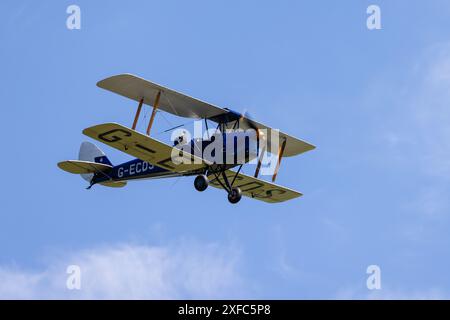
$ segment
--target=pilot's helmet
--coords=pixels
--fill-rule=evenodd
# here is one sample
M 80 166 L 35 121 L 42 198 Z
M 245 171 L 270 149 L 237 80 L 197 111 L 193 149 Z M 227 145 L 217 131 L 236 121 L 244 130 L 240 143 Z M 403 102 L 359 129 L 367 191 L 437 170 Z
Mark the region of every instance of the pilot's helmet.
M 187 143 L 187 134 L 186 130 L 182 130 L 178 136 L 174 139 L 174 146 L 181 145 L 183 145 Z

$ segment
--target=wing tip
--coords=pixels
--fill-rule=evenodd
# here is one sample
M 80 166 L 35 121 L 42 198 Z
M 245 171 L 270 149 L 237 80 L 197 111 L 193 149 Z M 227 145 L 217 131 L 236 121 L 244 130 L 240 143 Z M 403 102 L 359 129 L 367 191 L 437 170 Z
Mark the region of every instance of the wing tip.
M 65 162 L 67 162 L 67 160 L 65 161 L 61 161 L 57 163 L 57 167 L 62 170 L 65 171 L 66 171 L 63 167 Z
M 89 131 L 94 129 L 95 128 L 102 126 L 108 125 L 114 125 L 114 126 L 118 125 L 123 126 L 116 122 L 107 122 L 105 123 L 99 124 L 88 127 L 82 130 L 82 133 L 87 136 L 91 137 L 89 133 Z
M 72 163 L 75 160 L 65 160 L 57 163 L 57 167 L 62 170 L 69 173 L 74 174 L 78 174 L 73 172 L 69 169 L 68 165 Z
M 129 73 L 120 73 L 122 74 L 118 74 L 107 77 L 101 80 L 96 83 L 97 87 L 108 90 L 107 85 L 111 80 L 119 78 L 139 78 L 139 77 L 133 74 Z
M 316 146 L 309 143 L 307 143 L 309 148 L 307 151 L 311 151 L 317 148 Z

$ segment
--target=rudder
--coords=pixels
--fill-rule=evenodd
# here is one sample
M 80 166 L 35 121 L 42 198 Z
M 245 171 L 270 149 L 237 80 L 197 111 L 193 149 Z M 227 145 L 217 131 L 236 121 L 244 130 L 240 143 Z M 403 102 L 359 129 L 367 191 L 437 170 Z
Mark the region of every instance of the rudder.
M 103 151 L 97 147 L 97 146 L 92 143 L 88 142 L 83 142 L 80 147 L 79 154 L 79 160 L 88 161 L 105 164 L 108 165 L 112 166 L 112 164 Z M 93 174 L 81 174 L 82 178 L 89 182 L 93 179 Z

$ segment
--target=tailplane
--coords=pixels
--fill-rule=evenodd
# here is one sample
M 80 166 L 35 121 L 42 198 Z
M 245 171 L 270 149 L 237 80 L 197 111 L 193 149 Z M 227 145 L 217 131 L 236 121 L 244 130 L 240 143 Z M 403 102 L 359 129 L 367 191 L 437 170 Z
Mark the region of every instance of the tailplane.
M 79 160 L 70 160 L 59 162 L 58 167 L 63 170 L 73 174 L 79 174 L 82 178 L 90 183 L 88 190 L 92 185 L 94 174 L 100 174 L 107 175 L 109 170 L 114 166 L 112 164 L 103 151 L 93 144 L 89 142 L 83 142 L 80 147 L 79 154 Z M 101 185 L 109 187 L 123 187 L 126 185 L 126 181 L 119 181 L 107 180 L 109 181 L 100 182 Z

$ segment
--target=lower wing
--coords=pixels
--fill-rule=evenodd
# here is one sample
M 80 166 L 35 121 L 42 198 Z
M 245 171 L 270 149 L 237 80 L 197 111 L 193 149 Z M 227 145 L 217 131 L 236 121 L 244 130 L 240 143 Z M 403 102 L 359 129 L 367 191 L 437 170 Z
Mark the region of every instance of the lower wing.
M 234 180 L 233 187 L 239 187 L 243 195 L 252 198 L 270 203 L 277 203 L 293 199 L 302 196 L 302 193 L 259 179 L 241 173 L 237 173 L 231 170 L 227 170 L 225 173 L 230 183 Z M 210 174 L 208 177 L 211 185 L 217 188 L 223 188 L 222 184 L 225 184 L 221 175 Z M 217 180 L 220 179 L 220 182 Z

